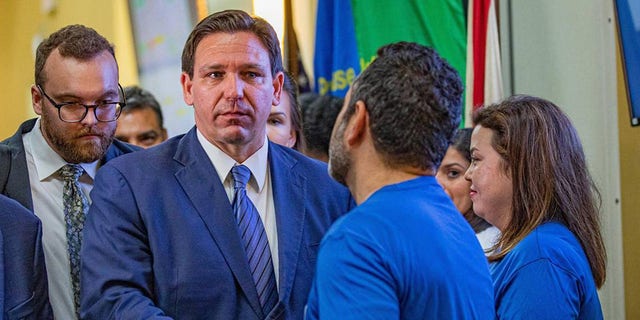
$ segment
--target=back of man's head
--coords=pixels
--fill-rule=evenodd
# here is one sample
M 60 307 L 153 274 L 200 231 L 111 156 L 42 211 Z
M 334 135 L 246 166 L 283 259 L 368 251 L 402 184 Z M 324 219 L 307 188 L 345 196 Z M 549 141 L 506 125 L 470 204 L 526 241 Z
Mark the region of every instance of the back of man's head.
M 344 99 L 329 95 L 315 95 L 312 100 L 304 109 L 303 129 L 306 146 L 305 147 L 305 154 L 324 161 L 328 159 L 329 146 L 332 130 L 338 115 L 343 105 Z
M 408 166 L 428 170 L 435 170 L 439 165 L 447 149 L 449 142 L 461 120 L 461 97 L 463 90 L 461 81 L 456 71 L 432 49 L 415 43 L 399 42 L 382 47 L 378 50 L 376 59 L 365 69 L 352 86 L 349 106 L 342 120 L 347 122 L 354 110 L 353 105 L 359 100 L 364 102 L 369 115 L 370 129 L 376 151 L 380 153 L 388 166 L 393 167 Z
M 62 57 L 71 57 L 80 60 L 87 60 L 96 56 L 106 50 L 115 58 L 114 49 L 113 45 L 105 38 L 93 29 L 85 26 L 78 24 L 66 26 L 53 33 L 46 39 L 40 43 L 36 51 L 35 70 L 35 83 L 40 85 L 44 84 L 47 75 L 42 73 L 46 60 L 54 49 L 57 49 Z

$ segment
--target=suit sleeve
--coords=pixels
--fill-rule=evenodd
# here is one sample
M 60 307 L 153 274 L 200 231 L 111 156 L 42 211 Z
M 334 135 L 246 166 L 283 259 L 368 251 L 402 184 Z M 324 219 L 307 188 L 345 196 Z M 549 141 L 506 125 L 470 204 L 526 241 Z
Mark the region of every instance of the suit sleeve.
M 34 316 L 38 319 L 53 319 L 53 313 L 49 302 L 48 289 L 48 279 L 47 277 L 43 249 L 41 240 L 42 236 L 42 227 L 39 219 L 37 222 L 37 232 L 34 250 L 33 272 L 34 286 L 34 294 L 35 304 Z
M 107 164 L 98 171 L 91 195 L 93 201 L 86 219 L 83 233 L 81 285 L 81 319 L 169 319 L 154 303 L 152 260 L 147 233 L 129 183 L 117 169 Z

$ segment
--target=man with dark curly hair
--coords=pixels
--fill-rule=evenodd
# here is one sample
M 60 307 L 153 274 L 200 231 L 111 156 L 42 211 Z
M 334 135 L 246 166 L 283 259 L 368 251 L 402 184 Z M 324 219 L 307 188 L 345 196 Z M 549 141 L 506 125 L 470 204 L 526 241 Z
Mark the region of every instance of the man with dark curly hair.
M 457 73 L 433 50 L 414 43 L 400 42 L 379 48 L 377 57 L 355 81 L 345 99 L 345 103 L 333 129 L 329 153 L 329 170 L 333 178 L 347 186 L 358 205 L 334 224 L 324 237 L 320 247 L 314 284 L 308 302 L 306 319 L 494 319 L 493 289 L 486 259 L 473 231 L 435 179 L 435 174 L 452 136 L 460 122 L 462 85 Z

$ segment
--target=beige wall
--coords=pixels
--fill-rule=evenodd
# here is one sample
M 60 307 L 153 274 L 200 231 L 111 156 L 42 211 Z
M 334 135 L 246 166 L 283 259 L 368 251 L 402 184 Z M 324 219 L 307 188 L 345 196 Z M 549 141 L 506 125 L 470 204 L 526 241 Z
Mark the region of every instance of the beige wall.
M 631 127 L 629 108 L 618 50 L 617 68 L 618 72 L 618 110 L 620 155 L 621 197 L 622 213 L 624 266 L 626 319 L 640 319 L 640 273 L 640 224 L 640 198 L 638 191 L 640 184 L 640 127 Z
M 46 37 L 51 33 L 68 24 L 83 24 L 93 28 L 115 44 L 116 54 L 120 69 L 120 81 L 123 86 L 138 83 L 137 69 L 126 0 L 108 1 L 61 0 L 51 1 L 32 0 L 16 1 L 1 0 L 0 5 L 0 48 L 0 73 L 2 77 L 2 89 L 0 89 L 0 100 L 2 111 L 0 118 L 0 141 L 13 134 L 21 122 L 34 116 L 31 106 L 30 87 L 33 83 L 34 61 L 34 48 L 41 39 Z M 49 12 L 44 12 L 42 2 L 56 3 L 55 7 Z

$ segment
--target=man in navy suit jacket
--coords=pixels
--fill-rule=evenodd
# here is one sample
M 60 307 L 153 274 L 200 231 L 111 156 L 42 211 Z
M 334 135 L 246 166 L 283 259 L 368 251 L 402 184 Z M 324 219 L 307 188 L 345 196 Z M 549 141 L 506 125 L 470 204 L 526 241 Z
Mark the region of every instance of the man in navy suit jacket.
M 283 80 L 282 63 L 278 40 L 272 27 L 264 20 L 236 10 L 214 13 L 198 24 L 189 36 L 183 52 L 181 83 L 185 102 L 194 107 L 196 126 L 183 136 L 175 137 L 158 146 L 121 157 L 110 162 L 99 171 L 92 194 L 93 202 L 86 223 L 82 253 L 82 317 L 90 319 L 168 319 L 301 319 L 314 272 L 316 255 L 321 238 L 332 222 L 349 209 L 353 202 L 346 189 L 330 179 L 325 165 L 288 148 L 271 143 L 266 138 L 266 123 L 272 104 L 279 104 Z M 273 308 L 263 310 L 231 205 L 233 194 L 233 179 L 229 173 L 233 167 L 242 164 L 252 171 L 247 193 L 260 215 L 269 244 L 277 286 L 278 301 Z
M 52 319 L 53 315 L 49 304 L 47 288 L 47 279 L 41 239 L 42 231 L 39 219 L 16 201 L 0 194 L 0 319 Z

